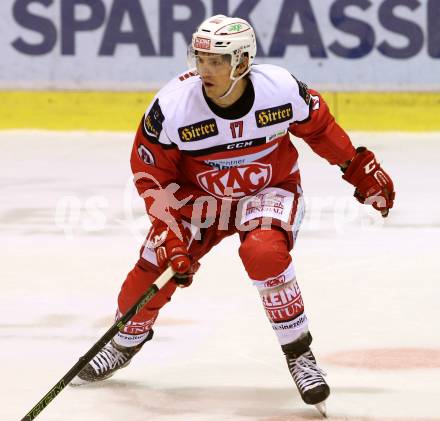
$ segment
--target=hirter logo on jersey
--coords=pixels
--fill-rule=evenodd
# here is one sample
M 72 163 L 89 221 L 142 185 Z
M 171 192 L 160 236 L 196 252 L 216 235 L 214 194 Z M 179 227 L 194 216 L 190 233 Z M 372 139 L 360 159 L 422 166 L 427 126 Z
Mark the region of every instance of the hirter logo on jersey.
M 288 103 L 280 106 L 255 111 L 255 115 L 257 127 L 260 128 L 277 124 L 290 120 L 293 116 L 292 107 L 292 103 Z
M 198 182 L 202 188 L 210 194 L 220 199 L 227 198 L 238 200 L 242 198 L 256 193 L 266 187 L 272 179 L 272 166 L 268 164 L 253 163 L 223 170 L 212 170 L 201 173 L 197 175 Z
M 215 119 L 209 119 L 204 121 L 192 124 L 188 126 L 182 127 L 178 129 L 179 136 L 182 142 L 187 142 L 198 141 L 210 137 L 218 135 L 218 128 Z

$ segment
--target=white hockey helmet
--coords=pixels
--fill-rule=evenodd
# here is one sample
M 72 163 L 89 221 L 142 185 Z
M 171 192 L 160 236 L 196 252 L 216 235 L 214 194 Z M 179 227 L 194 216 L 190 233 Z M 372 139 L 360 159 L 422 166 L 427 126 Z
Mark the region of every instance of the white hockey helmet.
M 195 56 L 197 51 L 215 54 L 230 55 L 232 68 L 230 76 L 231 80 L 235 81 L 240 79 L 246 75 L 250 70 L 256 54 L 256 40 L 255 33 L 251 25 L 246 21 L 240 18 L 232 17 L 228 17 L 224 15 L 215 15 L 202 22 L 192 37 L 192 41 L 189 52 L 189 56 Z M 245 55 L 248 57 L 248 67 L 244 73 L 238 77 L 234 77 L 236 67 L 242 62 Z

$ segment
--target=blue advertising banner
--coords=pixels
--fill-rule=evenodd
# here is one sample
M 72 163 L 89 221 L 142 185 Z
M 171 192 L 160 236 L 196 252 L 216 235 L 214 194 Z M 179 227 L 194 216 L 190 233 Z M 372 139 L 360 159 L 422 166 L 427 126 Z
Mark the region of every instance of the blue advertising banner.
M 186 68 L 186 48 L 197 25 L 208 16 L 219 13 L 243 17 L 254 26 L 258 39 L 257 61 L 283 65 L 302 80 L 321 89 L 340 90 L 427 90 L 440 90 L 440 0 L 1 0 L 0 5 L 0 89 L 155 89 Z

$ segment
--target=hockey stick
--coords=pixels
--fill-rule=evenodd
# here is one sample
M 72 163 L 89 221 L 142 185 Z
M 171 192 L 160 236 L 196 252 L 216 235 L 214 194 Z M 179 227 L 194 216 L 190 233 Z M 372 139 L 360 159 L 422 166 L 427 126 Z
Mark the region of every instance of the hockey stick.
M 129 322 L 131 318 L 139 312 L 147 302 L 149 302 L 168 281 L 172 278 L 175 273 L 171 267 L 168 267 L 156 280 L 149 288 L 127 312 L 120 317 L 110 328 L 89 350 L 84 356 L 80 357 L 78 361 L 62 378 L 27 414 L 23 417 L 21 421 L 30 421 L 35 419 L 43 410 L 70 382 L 93 358 L 100 350 L 103 347 Z

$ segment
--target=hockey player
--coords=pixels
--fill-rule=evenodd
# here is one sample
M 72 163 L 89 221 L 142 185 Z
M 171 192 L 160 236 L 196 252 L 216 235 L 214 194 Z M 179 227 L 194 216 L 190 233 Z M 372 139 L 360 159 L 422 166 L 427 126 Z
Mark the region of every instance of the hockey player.
M 189 55 L 194 64 L 194 69 L 175 78 L 159 91 L 146 112 L 137 131 L 131 157 L 131 163 L 137 189 L 144 199 L 152 227 L 135 266 L 123 284 L 118 299 L 117 317 L 124 313 L 170 264 L 177 274 L 99 353 L 79 375 L 75 382 L 94 382 L 108 378 L 117 370 L 127 365 L 131 359 L 153 335 L 153 326 L 161 308 L 169 301 L 177 286 L 190 286 L 201 257 L 227 236 L 238 233 L 241 242 L 239 254 L 249 277 L 258 290 L 265 311 L 286 357 L 289 370 L 304 402 L 318 406 L 322 413 L 330 390 L 310 348 L 312 340 L 290 252 L 293 247 L 304 213 L 303 199 L 297 162 L 298 154 L 291 141 L 290 134 L 303 139 L 319 155 L 333 165 L 339 165 L 343 173 L 342 178 L 355 187 L 355 197 L 362 203 L 369 203 L 385 217 L 393 205 L 394 191 L 392 180 L 377 162 L 373 153 L 363 146 L 355 149 L 345 131 L 337 124 L 320 94 L 296 79 L 286 69 L 272 65 L 253 65 L 256 52 L 255 34 L 250 24 L 242 19 L 218 15 L 205 20 L 193 35 Z

